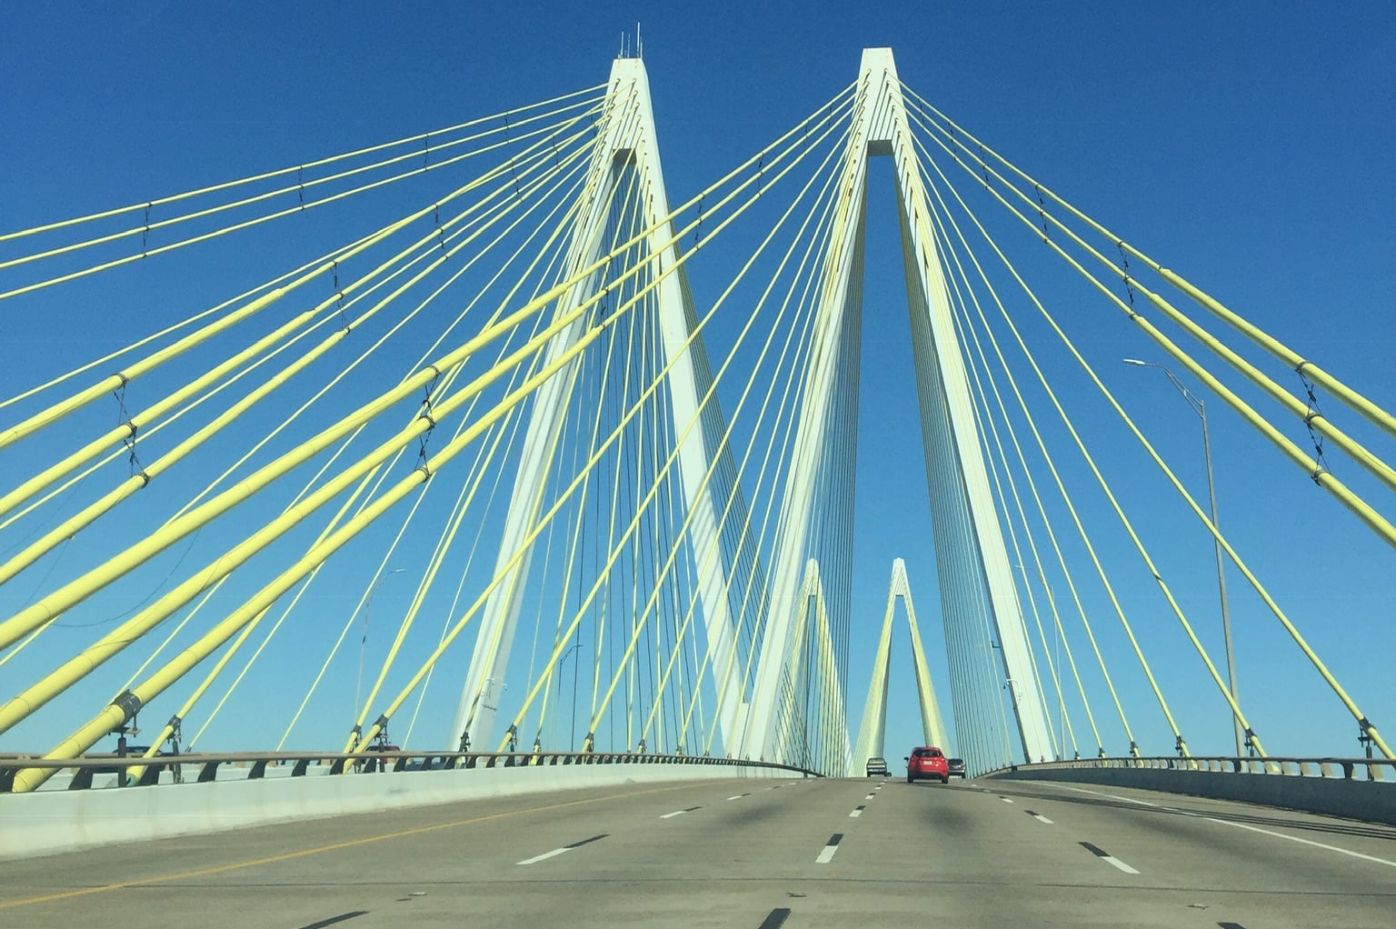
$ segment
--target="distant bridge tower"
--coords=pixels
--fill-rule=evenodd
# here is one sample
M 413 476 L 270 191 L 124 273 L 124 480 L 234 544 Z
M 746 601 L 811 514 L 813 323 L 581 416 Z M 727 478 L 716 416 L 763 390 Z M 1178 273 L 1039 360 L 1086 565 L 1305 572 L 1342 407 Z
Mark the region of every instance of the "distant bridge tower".
M 927 662 L 903 559 L 897 558 L 893 563 L 883 623 L 874 660 L 866 703 L 848 772 L 849 776 L 861 775 L 867 758 L 884 756 L 885 727 L 891 658 L 892 629 L 897 599 L 901 599 L 906 613 L 925 744 L 942 746 L 948 753 L 952 752 Z

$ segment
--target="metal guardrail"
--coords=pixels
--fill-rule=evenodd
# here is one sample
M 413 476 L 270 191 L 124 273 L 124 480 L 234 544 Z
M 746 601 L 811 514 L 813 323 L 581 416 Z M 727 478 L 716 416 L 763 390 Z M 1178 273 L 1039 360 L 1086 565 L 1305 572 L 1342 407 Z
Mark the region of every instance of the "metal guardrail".
M 1094 758 L 1012 765 L 991 771 L 988 775 L 1006 772 L 1099 768 L 1119 768 L 1281 776 L 1396 782 L 1396 760 L 1380 758 L 1287 757 L 1270 757 L 1264 758 L 1221 756 L 1155 756 Z
M 269 767 L 291 766 L 290 777 L 305 777 L 313 766 L 329 768 L 326 774 L 367 773 L 581 765 L 650 765 L 673 764 L 771 768 L 806 776 L 820 776 L 816 772 L 778 763 L 706 756 L 626 753 L 533 752 L 489 753 L 395 750 L 352 753 L 325 752 L 205 753 L 146 757 L 105 755 L 66 759 L 45 759 L 40 756 L 0 755 L 0 793 L 10 792 L 16 772 L 28 768 L 71 769 L 75 772 L 66 789 L 73 790 L 92 789 L 94 774 L 117 773 L 117 787 L 153 786 L 159 783 L 161 774 L 169 769 L 178 783 L 183 781 L 186 767 L 196 769 L 195 782 L 215 782 L 222 767 L 247 768 L 246 780 L 265 778 Z M 128 778 L 126 771 L 139 772 Z

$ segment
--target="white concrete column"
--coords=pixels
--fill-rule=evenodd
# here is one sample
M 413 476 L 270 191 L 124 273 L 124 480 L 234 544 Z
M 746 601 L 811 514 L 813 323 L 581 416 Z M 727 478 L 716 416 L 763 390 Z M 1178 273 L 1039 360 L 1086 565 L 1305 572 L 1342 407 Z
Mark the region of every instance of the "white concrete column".
M 645 67 L 640 59 L 622 58 L 612 63 L 609 116 L 586 186 L 593 198 L 574 232 L 572 268 L 583 268 L 604 254 L 607 207 L 622 170 L 638 171 L 643 228 L 654 227 L 647 239 L 650 254 L 659 256 L 649 272 L 656 277 L 678 260 L 661 164 Z M 694 514 L 686 534 L 697 565 L 706 565 L 698 578 L 701 612 L 715 669 L 727 667 L 735 641 L 724 593 L 729 565 L 721 549 L 717 519 L 725 502 L 715 499 L 712 484 L 701 487 L 725 423 L 715 397 L 705 405 L 702 426 L 692 429 L 679 450 L 678 467 L 686 505 Z M 529 559 L 527 555 L 486 602 L 451 737 L 452 745 L 467 731 L 473 745 L 486 746 L 492 737 L 493 718 L 499 702 L 521 600 L 520 581 L 528 576 Z M 497 560 L 497 572 L 511 559 L 537 520 L 579 363 L 575 361 L 541 387 L 534 402 Z M 697 320 L 682 267 L 656 287 L 661 342 L 666 359 L 678 357 L 668 373 L 667 394 L 676 435 L 693 419 L 711 383 L 701 336 L 686 346 Z M 743 693 L 730 687 L 716 710 L 726 746 L 736 745 Z M 595 293 L 600 280 L 594 274 L 559 301 L 557 313 L 567 312 Z M 547 350 L 550 358 L 560 355 L 580 337 L 581 320 L 556 335 Z M 744 500 L 734 501 L 728 516 L 740 523 L 746 515 Z M 718 557 L 704 557 L 717 546 Z

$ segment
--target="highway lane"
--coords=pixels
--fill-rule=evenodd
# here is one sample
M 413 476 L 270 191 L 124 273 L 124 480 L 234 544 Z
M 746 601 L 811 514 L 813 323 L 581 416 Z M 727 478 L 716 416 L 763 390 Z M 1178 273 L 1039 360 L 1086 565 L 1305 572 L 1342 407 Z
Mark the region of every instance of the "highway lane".
M 121 846 L 17 862 L 0 867 L 0 926 L 10 929 L 106 925 L 370 929 L 387 926 L 728 926 L 764 929 L 866 925 L 1223 927 L 1338 926 L 1388 929 L 1396 923 L 1396 829 L 1237 804 L 1060 783 L 994 780 L 939 784 L 872 781 L 779 779 L 627 786 L 400 811 Z

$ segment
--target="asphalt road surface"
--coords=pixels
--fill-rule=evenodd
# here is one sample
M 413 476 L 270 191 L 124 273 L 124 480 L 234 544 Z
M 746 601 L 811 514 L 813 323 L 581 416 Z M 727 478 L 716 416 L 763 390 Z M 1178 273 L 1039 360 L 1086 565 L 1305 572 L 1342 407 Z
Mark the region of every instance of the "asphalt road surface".
M 1025 781 L 926 782 L 780 779 L 627 786 L 457 804 L 126 845 L 2 864 L 0 868 L 0 928 L 56 927 L 237 927 L 241 929 L 370 929 L 374 927 L 738 927 L 742 929 L 817 927 L 1151 927 L 1221 929 L 1276 927 L 1396 928 L 1396 828 L 1237 804 L 1137 791 Z

